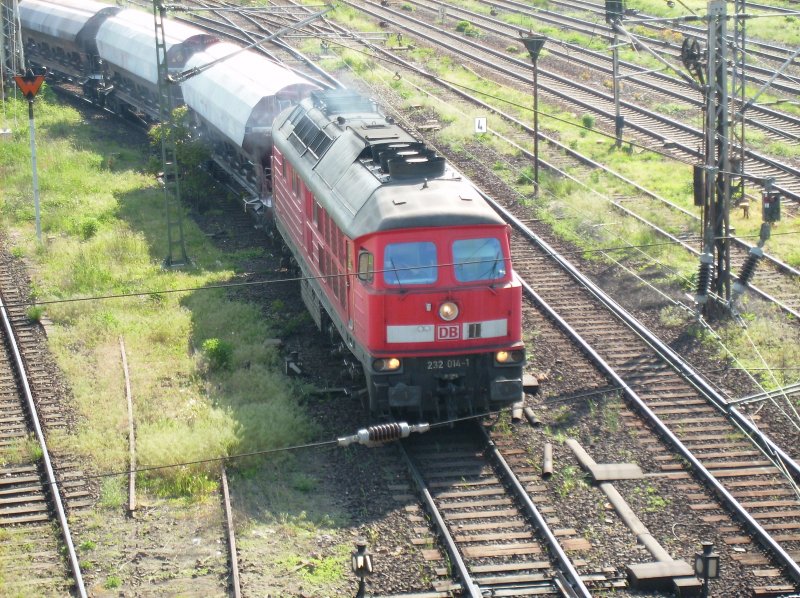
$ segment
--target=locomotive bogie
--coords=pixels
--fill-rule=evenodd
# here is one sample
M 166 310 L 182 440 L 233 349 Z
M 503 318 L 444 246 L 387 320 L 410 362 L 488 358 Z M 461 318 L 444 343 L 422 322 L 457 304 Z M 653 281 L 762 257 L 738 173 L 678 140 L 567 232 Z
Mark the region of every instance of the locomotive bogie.
M 372 409 L 377 412 L 398 411 L 408 411 L 424 413 L 439 412 L 448 412 L 452 414 L 487 412 L 520 400 L 523 396 L 522 377 L 522 368 L 524 364 L 524 350 L 519 347 L 513 350 L 518 354 L 517 361 L 512 364 L 501 364 L 497 362 L 497 352 L 477 353 L 463 353 L 438 356 L 427 355 L 422 357 L 396 358 L 400 363 L 396 371 L 391 373 L 375 372 L 375 363 L 388 360 L 384 358 L 373 359 L 372 370 L 369 375 Z

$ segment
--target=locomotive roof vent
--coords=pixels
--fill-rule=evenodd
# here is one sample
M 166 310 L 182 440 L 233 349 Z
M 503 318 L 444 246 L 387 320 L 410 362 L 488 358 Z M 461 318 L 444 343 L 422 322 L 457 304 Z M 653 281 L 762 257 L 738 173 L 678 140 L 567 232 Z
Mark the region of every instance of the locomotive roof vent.
M 433 155 L 421 155 L 410 157 L 395 157 L 387 161 L 389 174 L 393 178 L 422 178 L 439 177 L 443 175 L 445 170 L 445 158 Z
M 445 160 L 421 142 L 403 142 L 399 143 L 391 143 L 377 144 L 372 147 L 373 161 L 380 166 L 382 172 L 387 173 L 393 178 L 434 178 L 442 176 L 445 170 Z
M 435 152 L 424 147 L 417 149 L 403 149 L 395 151 L 389 151 L 381 153 L 380 158 L 381 169 L 385 172 L 390 172 L 389 165 L 389 160 L 402 159 L 410 163 L 421 163 L 422 161 L 436 157 Z
M 384 143 L 375 143 L 370 146 L 373 161 L 377 164 L 381 164 L 383 169 L 387 170 L 386 163 L 382 161 L 382 157 L 385 153 L 387 159 L 402 151 L 417 151 L 425 149 L 425 144 L 420 142 L 388 142 Z
M 377 112 L 377 107 L 373 101 L 351 90 L 345 90 L 336 89 L 332 90 L 313 91 L 311 96 L 314 106 L 322 111 L 325 115 L 369 112 Z

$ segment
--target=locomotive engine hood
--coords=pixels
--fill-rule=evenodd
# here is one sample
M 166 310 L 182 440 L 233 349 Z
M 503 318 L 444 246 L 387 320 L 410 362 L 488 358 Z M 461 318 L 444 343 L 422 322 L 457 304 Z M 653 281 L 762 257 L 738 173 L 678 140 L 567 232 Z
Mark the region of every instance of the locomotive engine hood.
M 502 220 L 479 196 L 473 185 L 462 175 L 392 120 L 379 112 L 373 102 L 353 93 L 338 90 L 314 93 L 293 109 L 282 112 L 276 120 L 273 129 L 274 143 L 282 153 L 290 156 L 310 190 L 347 236 L 354 239 L 373 232 L 420 226 L 448 226 L 488 224 L 502 224 Z

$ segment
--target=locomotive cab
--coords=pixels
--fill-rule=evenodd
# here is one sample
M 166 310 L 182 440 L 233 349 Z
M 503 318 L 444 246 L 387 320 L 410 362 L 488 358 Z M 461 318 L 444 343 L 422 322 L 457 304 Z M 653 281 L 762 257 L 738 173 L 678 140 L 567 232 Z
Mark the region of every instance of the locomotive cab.
M 371 361 L 364 364 L 372 411 L 410 410 L 452 415 L 490 411 L 522 397 L 522 371 L 525 355 L 520 333 L 519 303 L 521 299 L 521 289 L 510 266 L 507 231 L 504 225 L 486 225 L 478 227 L 425 228 L 408 231 L 388 231 L 362 241 L 358 255 L 358 281 L 354 293 L 354 305 L 360 307 L 354 322 L 355 336 L 364 338 Z

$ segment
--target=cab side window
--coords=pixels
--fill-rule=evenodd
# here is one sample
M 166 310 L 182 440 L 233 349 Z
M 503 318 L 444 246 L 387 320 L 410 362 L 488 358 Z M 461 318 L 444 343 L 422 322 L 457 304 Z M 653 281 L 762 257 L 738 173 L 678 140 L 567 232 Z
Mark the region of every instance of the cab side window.
M 374 278 L 374 258 L 373 254 L 365 250 L 359 251 L 358 262 L 358 279 L 364 282 L 372 282 Z

